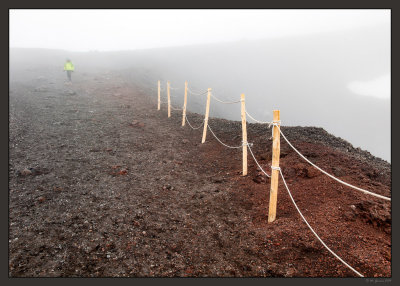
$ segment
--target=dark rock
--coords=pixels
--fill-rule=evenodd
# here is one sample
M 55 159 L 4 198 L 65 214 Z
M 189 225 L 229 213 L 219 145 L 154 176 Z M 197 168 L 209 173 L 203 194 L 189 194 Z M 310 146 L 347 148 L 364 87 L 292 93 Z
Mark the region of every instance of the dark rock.
M 21 174 L 19 175 L 24 176 L 32 175 L 32 171 L 27 168 L 24 169 L 17 174 Z
M 311 178 L 319 176 L 321 173 L 321 172 L 312 166 L 309 166 L 306 170 L 306 177 Z
M 253 181 L 259 184 L 265 181 L 262 176 L 257 176 L 253 178 Z
M 224 178 L 213 178 L 212 181 L 214 183 L 219 183 L 217 184 L 222 183 L 227 180 L 223 179 Z
M 289 151 L 284 149 L 281 149 L 280 152 L 280 158 L 282 158 L 286 157 L 289 153 Z
M 133 120 L 129 125 L 133 127 L 142 127 L 142 128 L 146 125 L 142 122 L 139 122 L 138 120 Z
M 268 161 L 272 159 L 272 157 L 271 153 L 267 153 L 260 155 L 260 160 L 266 161 L 264 160 Z
M 363 221 L 374 226 L 374 227 L 383 229 L 386 233 L 390 233 L 391 229 L 391 215 L 390 204 L 377 204 L 373 202 L 367 201 L 363 201 L 351 206 L 351 208 L 355 216 L 359 218 Z
M 332 173 L 337 177 L 341 177 L 347 174 L 345 172 L 342 168 L 338 167 L 332 167 Z
M 289 168 L 284 168 L 282 169 L 284 173 L 284 176 L 288 178 L 292 178 L 296 176 L 296 169 L 292 167 L 287 167 Z

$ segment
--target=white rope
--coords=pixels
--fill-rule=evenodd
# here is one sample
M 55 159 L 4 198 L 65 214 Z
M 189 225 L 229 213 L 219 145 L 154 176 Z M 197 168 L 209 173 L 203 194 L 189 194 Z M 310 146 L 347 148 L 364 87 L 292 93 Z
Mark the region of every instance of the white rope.
M 247 144 L 247 145 L 252 156 L 257 165 L 262 172 L 268 177 L 269 177 L 271 176 L 267 174 L 262 168 L 256 159 L 250 147 L 250 144 Z
M 198 96 L 203 95 L 208 93 L 208 91 L 206 91 L 202 93 L 196 93 L 194 92 L 188 87 L 189 94 L 190 93 L 194 95 L 200 95 Z
M 235 148 L 242 148 L 243 144 L 240 146 L 230 146 L 222 142 L 214 133 L 209 125 L 207 125 L 207 126 L 210 130 L 213 135 L 219 142 L 220 143 L 225 146 L 225 147 L 234 149 Z
M 156 91 L 158 92 L 158 88 L 156 88 L 150 87 L 151 90 Z M 166 90 L 162 88 L 161 89 L 160 87 L 160 92 L 162 92 Z
M 183 108 L 176 108 L 171 105 L 170 104 L 171 109 L 176 110 L 183 110 Z
M 269 124 L 272 122 L 264 121 L 260 121 L 256 119 L 249 114 L 247 110 L 245 110 L 246 114 L 254 121 L 258 123 L 265 124 Z
M 177 88 L 170 86 L 170 89 L 176 90 L 181 88 Z
M 281 121 L 279 120 L 277 121 L 273 121 L 269 123 L 268 127 L 269 129 L 272 125 L 273 127 L 271 130 L 271 136 L 270 138 L 272 139 L 274 135 L 274 127 L 277 127 L 278 127 L 280 131 L 280 127 Z
M 170 92 L 170 96 L 176 99 L 177 98 L 181 96 L 171 93 Z
M 367 194 L 386 200 L 391 201 L 391 198 L 381 195 L 377 194 L 367 190 L 354 186 L 339 179 L 328 173 L 313 163 L 309 160 L 296 149 L 288 140 L 282 132 L 280 128 L 278 127 L 281 134 L 286 141 L 293 150 L 297 152 L 300 156 L 301 157 L 314 167 L 326 175 L 339 182 L 347 186 Z
M 200 126 L 196 127 L 193 127 L 189 121 L 185 113 L 185 116 L 186 120 L 190 127 L 194 130 L 198 129 L 202 127 L 204 123 L 204 119 Z
M 211 95 L 215 100 L 216 100 L 224 104 L 233 104 L 241 102 L 241 100 L 235 101 L 223 101 L 214 96 L 212 92 Z
M 273 127 L 277 126 L 279 128 L 280 123 L 281 125 L 281 120 L 277 120 L 279 121 L 274 121 L 270 122 L 268 127 L 270 128 L 271 126 L 275 126 Z
M 317 238 L 328 251 L 346 266 L 360 277 L 364 277 L 364 276 L 348 264 L 341 258 L 328 247 L 322 240 L 310 225 L 305 218 L 301 212 L 293 198 L 289 189 L 284 178 L 281 170 L 279 169 L 282 179 L 290 197 L 294 205 L 301 217 L 308 227 Z

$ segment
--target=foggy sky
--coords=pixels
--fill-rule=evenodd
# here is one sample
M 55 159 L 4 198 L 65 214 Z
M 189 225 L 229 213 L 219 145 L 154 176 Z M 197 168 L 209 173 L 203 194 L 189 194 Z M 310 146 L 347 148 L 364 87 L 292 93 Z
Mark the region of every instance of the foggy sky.
M 10 10 L 10 47 L 63 49 L 73 51 L 88 51 L 92 50 L 103 51 L 154 48 L 239 40 L 244 39 L 283 37 L 351 29 L 382 24 L 390 25 L 390 10 L 364 10 L 360 9 L 318 10 L 274 10 L 268 9 L 244 10 L 109 10 Z

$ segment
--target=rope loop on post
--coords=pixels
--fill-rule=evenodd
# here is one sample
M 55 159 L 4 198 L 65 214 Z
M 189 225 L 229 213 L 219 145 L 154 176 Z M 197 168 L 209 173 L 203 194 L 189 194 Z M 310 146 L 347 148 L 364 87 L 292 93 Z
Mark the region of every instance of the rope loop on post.
M 273 121 L 269 123 L 268 127 L 270 128 L 272 126 L 277 126 L 281 125 L 281 120 L 277 121 Z

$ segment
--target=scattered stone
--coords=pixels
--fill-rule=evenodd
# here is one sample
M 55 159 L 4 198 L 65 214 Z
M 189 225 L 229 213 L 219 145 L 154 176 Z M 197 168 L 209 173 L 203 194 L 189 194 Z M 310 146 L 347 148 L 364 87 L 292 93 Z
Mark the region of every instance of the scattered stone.
M 17 171 L 16 174 L 19 176 L 27 176 L 31 175 L 35 176 L 43 174 L 49 172 L 45 169 L 42 169 L 38 167 L 36 168 L 25 168 L 21 171 Z
M 142 122 L 137 121 L 139 120 L 133 120 L 135 121 L 131 121 L 133 122 L 129 124 L 130 126 L 135 127 L 141 127 L 141 128 L 145 127 L 145 124 Z
M 282 149 L 281 147 L 280 152 L 280 158 L 284 158 L 285 157 L 289 154 L 289 150 L 285 149 Z
M 22 176 L 25 176 L 32 175 L 32 171 L 27 168 L 24 169 L 18 173 Z
M 263 182 L 263 178 L 261 176 L 257 176 L 253 178 L 253 181 L 257 183 L 258 184 L 262 183 Z
M 306 170 L 306 177 L 309 178 L 313 178 L 318 176 L 322 173 L 320 171 L 311 166 L 309 166 Z
M 184 139 L 183 138 L 182 143 L 185 144 L 189 143 L 189 140 L 188 139 Z
M 260 160 L 264 161 L 268 161 L 272 159 L 272 157 L 271 153 L 265 153 L 260 155 Z
M 332 171 L 335 176 L 337 177 L 341 177 L 347 174 L 345 172 L 342 168 L 338 167 L 332 167 Z
M 288 167 L 283 169 L 282 169 L 284 173 L 284 176 L 288 178 L 292 178 L 296 176 L 296 169 L 292 167 Z
M 174 186 L 173 188 L 172 186 L 168 184 L 169 185 L 164 185 L 163 188 L 163 190 L 174 190 Z
M 216 184 L 223 183 L 225 180 L 222 178 L 213 178 L 212 181 L 214 183 L 218 183 Z
M 43 196 L 42 196 L 38 198 L 38 202 L 41 203 L 42 203 L 47 199 Z

